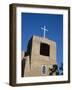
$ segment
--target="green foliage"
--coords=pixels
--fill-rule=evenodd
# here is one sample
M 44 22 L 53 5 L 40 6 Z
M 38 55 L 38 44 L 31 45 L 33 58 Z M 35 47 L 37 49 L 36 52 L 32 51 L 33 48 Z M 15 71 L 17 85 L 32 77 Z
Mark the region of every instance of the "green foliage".
M 60 66 L 56 65 L 56 64 L 51 67 L 53 68 L 49 68 L 49 73 L 50 71 L 49 75 L 63 75 L 63 64 L 62 62 Z

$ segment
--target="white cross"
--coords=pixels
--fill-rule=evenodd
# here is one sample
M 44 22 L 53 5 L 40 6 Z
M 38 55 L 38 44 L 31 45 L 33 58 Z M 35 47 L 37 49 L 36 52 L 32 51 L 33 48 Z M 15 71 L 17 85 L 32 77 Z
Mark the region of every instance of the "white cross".
M 44 39 L 45 37 L 45 32 L 48 31 L 46 28 L 45 24 L 43 29 L 42 26 L 41 29 L 44 30 Z

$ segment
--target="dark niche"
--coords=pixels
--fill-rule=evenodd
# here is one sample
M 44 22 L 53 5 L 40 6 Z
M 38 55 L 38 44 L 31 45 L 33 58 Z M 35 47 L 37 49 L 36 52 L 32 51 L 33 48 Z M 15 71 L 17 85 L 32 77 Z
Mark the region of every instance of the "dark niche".
M 41 43 L 40 46 L 40 55 L 46 56 L 50 56 L 50 45 L 43 43 Z

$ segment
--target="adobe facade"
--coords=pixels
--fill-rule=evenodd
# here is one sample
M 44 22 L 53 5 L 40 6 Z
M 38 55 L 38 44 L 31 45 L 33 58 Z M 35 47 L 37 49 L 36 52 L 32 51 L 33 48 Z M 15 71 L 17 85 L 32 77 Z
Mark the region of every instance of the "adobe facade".
M 48 76 L 50 72 L 49 73 L 49 68 L 50 68 L 54 65 L 56 64 L 56 42 L 53 41 L 48 39 L 48 38 L 39 37 L 37 36 L 33 36 L 29 42 L 28 45 L 27 53 L 28 54 L 24 55 L 24 61 L 25 59 L 24 63 L 25 62 L 24 72 L 23 72 L 25 77 L 27 77 L 30 76 L 28 77 L 33 76 Z

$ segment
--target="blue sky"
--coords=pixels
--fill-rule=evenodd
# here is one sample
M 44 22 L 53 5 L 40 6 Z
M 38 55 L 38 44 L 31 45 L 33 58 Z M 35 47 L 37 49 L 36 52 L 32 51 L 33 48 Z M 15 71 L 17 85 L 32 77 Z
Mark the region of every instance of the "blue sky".
M 47 26 L 48 32 L 46 32 L 46 38 L 47 38 L 56 42 L 56 59 L 58 64 L 60 64 L 63 60 L 63 15 L 51 14 L 43 14 L 29 13 L 22 13 L 21 16 L 22 14 L 21 18 L 22 24 L 21 28 L 22 27 L 21 31 L 22 29 L 21 45 L 22 43 L 21 49 L 22 51 L 26 51 L 27 49 L 27 45 L 30 38 L 34 35 L 43 37 L 43 30 L 41 30 L 41 27 L 44 27 L 45 24 L 46 28 Z

